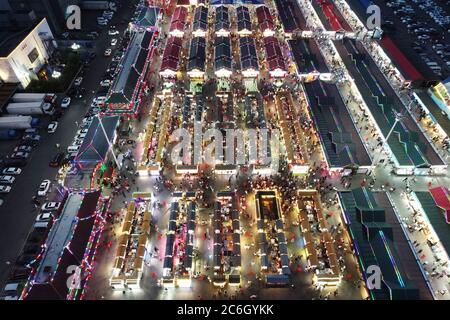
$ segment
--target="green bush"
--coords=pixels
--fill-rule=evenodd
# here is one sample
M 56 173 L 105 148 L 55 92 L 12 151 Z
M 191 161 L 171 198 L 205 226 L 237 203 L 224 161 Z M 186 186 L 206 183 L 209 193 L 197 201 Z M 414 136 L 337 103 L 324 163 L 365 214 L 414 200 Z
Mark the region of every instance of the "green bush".
M 48 80 L 32 80 L 26 89 L 26 92 L 51 92 L 53 93 L 64 92 L 68 87 L 78 71 L 81 65 L 80 55 L 76 53 L 70 53 L 67 57 L 65 67 L 60 78 L 58 79 L 49 78 Z

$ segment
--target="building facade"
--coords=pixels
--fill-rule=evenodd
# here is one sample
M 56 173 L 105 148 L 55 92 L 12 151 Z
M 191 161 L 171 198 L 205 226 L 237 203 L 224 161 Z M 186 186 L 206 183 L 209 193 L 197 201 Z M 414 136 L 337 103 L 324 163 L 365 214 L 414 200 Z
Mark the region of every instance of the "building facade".
M 0 52 L 0 80 L 7 83 L 20 83 L 24 88 L 27 87 L 31 80 L 37 78 L 36 75 L 43 66 L 48 60 L 54 47 L 54 39 L 53 34 L 45 17 L 28 33 L 22 32 L 18 34 L 13 34 L 8 38 L 0 42 L 1 51 Z

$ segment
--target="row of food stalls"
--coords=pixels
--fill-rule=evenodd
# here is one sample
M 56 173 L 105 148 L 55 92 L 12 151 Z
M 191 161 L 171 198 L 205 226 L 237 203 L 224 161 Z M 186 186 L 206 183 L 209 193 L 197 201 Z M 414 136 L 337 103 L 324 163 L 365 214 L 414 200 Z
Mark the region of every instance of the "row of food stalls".
M 291 270 L 289 266 L 290 262 L 288 255 L 286 237 L 284 231 L 284 225 L 278 196 L 276 190 L 258 190 L 255 195 L 257 218 L 257 243 L 259 247 L 259 253 L 261 265 L 261 271 L 265 276 L 265 281 L 268 286 L 287 286 L 290 281 Z
M 308 154 L 304 147 L 304 134 L 299 121 L 296 120 L 300 117 L 297 112 L 292 96 L 289 92 L 284 92 L 282 93 L 277 93 L 275 97 L 275 105 L 277 117 L 277 122 L 279 126 L 282 136 L 289 166 L 293 174 L 302 174 L 307 173 L 309 168 L 308 161 Z
M 240 285 L 241 275 L 240 277 L 241 263 L 240 227 L 239 214 L 237 203 L 237 199 L 235 194 L 229 191 L 217 192 L 217 200 L 214 205 L 214 211 L 212 219 L 213 233 L 214 231 L 213 242 L 213 263 L 214 273 L 212 281 L 213 285 L 224 287 L 227 283 L 231 286 Z
M 144 151 L 137 171 L 141 174 L 158 175 L 160 174 L 162 159 L 168 137 L 168 132 L 171 121 L 173 105 L 172 96 L 169 94 L 162 94 L 154 97 L 149 113 L 149 120 L 146 129 L 146 134 L 144 139 L 143 148 Z
M 337 286 L 340 282 L 340 270 L 338 261 L 334 246 L 334 240 L 329 230 L 329 226 L 323 212 L 319 194 L 316 190 L 298 190 L 298 213 L 301 231 L 303 235 L 307 256 L 309 266 L 314 272 L 317 283 L 324 286 Z
M 186 96 L 185 97 L 183 106 L 182 125 L 183 128 L 189 131 L 189 132 L 193 138 L 191 142 L 191 150 L 195 150 L 195 146 L 201 145 L 202 141 L 201 135 L 195 134 L 195 132 L 203 130 L 201 128 L 203 122 L 205 118 L 205 102 L 203 94 L 197 94 L 192 97 Z M 177 175 L 190 174 L 198 174 L 199 170 L 199 165 L 190 163 L 187 159 L 183 159 L 183 163 L 177 163 L 175 167 Z M 196 158 L 195 151 L 194 152 L 194 158 Z
M 140 282 L 143 270 L 147 242 L 150 234 L 151 210 L 149 201 L 141 201 L 134 199 L 128 203 L 118 236 L 118 241 L 110 283 L 111 287 L 115 290 L 122 290 L 125 288 L 135 289 L 140 288 Z
M 35 261 L 31 262 L 32 269 L 27 283 L 22 293 L 21 300 L 84 300 L 96 262 L 100 239 L 103 233 L 110 204 L 110 198 L 101 196 L 101 190 L 65 190 L 69 194 L 64 202 L 62 212 L 54 218 L 47 239 Z
M 163 263 L 163 272 L 161 280 L 161 284 L 165 287 L 190 287 L 194 267 L 193 260 L 194 256 L 195 234 L 197 207 L 195 201 L 195 193 L 186 194 L 179 197 L 174 193 L 174 200 L 171 204 L 170 209 L 164 256 Z
M 159 8 L 155 7 L 143 7 L 137 20 L 129 29 L 131 36 L 126 52 L 119 64 L 120 71 L 109 90 L 105 104 L 107 107 L 107 113 L 112 114 L 119 114 L 136 115 L 139 109 L 139 103 L 145 88 L 147 79 L 149 75 L 149 66 L 154 54 L 156 47 L 156 40 L 159 34 L 157 27 L 159 12 Z

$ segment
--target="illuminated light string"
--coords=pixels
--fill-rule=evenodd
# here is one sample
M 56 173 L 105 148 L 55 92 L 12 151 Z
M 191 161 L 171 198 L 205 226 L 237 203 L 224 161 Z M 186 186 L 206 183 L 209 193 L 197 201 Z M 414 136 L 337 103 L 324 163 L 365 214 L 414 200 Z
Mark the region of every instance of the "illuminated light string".
M 379 233 L 383 241 L 385 247 L 390 259 L 399 282 L 401 287 L 404 288 L 405 286 L 405 284 L 399 269 L 393 256 L 391 251 L 389 247 L 385 236 L 383 231 L 381 230 L 380 229 Z
M 98 205 L 94 215 L 81 219 L 76 217 L 71 223 L 75 223 L 74 231 L 77 229 L 78 222 L 86 220 L 96 216 L 93 228 L 87 244 L 86 249 L 81 266 L 88 265 L 88 272 L 93 268 L 93 263 L 91 264 L 87 261 L 89 256 L 86 251 L 90 252 L 94 241 L 96 237 L 95 233 L 99 233 L 97 240 L 99 239 L 104 229 L 105 218 L 100 214 L 103 212 L 108 212 L 111 202 L 110 200 L 100 196 L 99 203 L 103 203 Z M 22 293 L 22 298 L 25 299 L 31 290 L 35 282 L 37 273 L 37 268 L 33 267 L 26 285 Z M 50 279 L 50 283 L 54 281 L 55 276 L 61 261 L 64 251 L 63 249 L 57 261 L 57 266 Z M 30 264 L 30 265 L 39 260 L 43 256 L 43 252 L 47 247 L 47 243 L 42 245 L 43 250 Z M 81 190 L 71 192 L 80 194 L 84 196 L 88 191 L 93 192 L 100 191 L 98 190 L 94 190 L 81 189 Z M 70 249 L 71 242 L 75 233 L 75 231 L 72 235 L 71 239 L 64 248 L 66 249 L 73 255 L 72 251 Z M 96 241 L 96 245 L 92 256 L 91 263 L 95 258 L 95 257 L 99 243 L 99 241 Z M 76 292 L 74 296 L 70 293 L 74 290 L 69 288 L 69 292 L 66 298 L 71 299 L 75 297 Z M 87 284 L 87 280 L 91 277 L 90 273 L 86 279 L 85 285 Z M 105 211 L 105 202 L 109 203 Z M 77 210 L 80 211 L 81 203 Z M 97 227 L 99 223 L 101 227 Z
M 101 236 L 104 229 L 105 224 L 104 223 L 105 219 L 102 215 L 102 212 L 108 212 L 111 204 L 111 200 L 101 197 L 100 198 L 101 204 L 98 205 L 96 211 L 96 218 L 90 237 L 88 241 L 81 265 L 83 270 L 84 271 L 89 273 L 86 277 L 80 296 L 80 300 L 84 298 L 84 292 L 87 287 L 87 282 L 91 279 L 95 261 L 98 246 L 100 242 L 99 240 Z M 76 299 L 77 294 L 81 289 L 75 289 L 70 289 L 66 299 Z M 92 248 L 95 240 L 95 244 L 94 251 L 91 256 Z M 105 207 L 105 203 L 109 204 Z M 87 266 L 87 269 L 84 268 Z M 91 257 L 91 259 L 88 258 Z
M 99 225 L 96 231 L 98 234 L 97 240 L 95 244 L 94 251 L 92 255 L 92 257 L 90 265 L 90 273 L 86 278 L 86 280 L 80 294 L 80 300 L 83 300 L 85 296 L 85 291 L 88 287 L 88 283 L 92 276 L 92 272 L 95 266 L 97 251 L 100 244 L 99 240 L 104 230 L 105 226 L 105 218 L 100 214 L 101 215 L 97 216 L 101 218 L 100 227 Z M 107 199 L 101 198 L 104 202 L 102 208 L 99 212 L 108 212 L 111 206 L 112 202 Z M 106 209 L 105 206 L 105 202 L 107 202 Z M 92 248 L 92 243 L 91 246 Z

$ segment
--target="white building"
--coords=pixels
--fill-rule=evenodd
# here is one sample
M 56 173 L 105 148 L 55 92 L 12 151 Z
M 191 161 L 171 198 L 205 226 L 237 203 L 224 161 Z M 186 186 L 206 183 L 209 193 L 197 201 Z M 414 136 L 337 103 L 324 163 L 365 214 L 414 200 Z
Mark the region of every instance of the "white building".
M 9 83 L 20 83 L 24 88 L 27 87 L 31 80 L 37 78 L 36 75 L 49 58 L 51 49 L 54 45 L 54 38 L 46 19 L 44 17 L 31 31 L 11 33 L 2 32 L 3 37 L 0 40 L 0 80 Z

